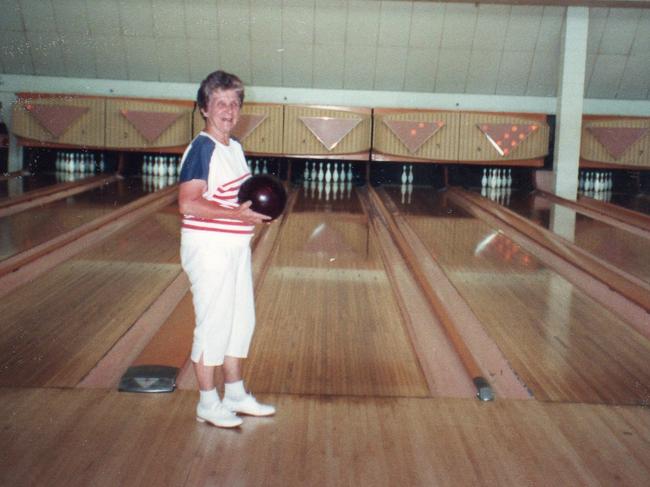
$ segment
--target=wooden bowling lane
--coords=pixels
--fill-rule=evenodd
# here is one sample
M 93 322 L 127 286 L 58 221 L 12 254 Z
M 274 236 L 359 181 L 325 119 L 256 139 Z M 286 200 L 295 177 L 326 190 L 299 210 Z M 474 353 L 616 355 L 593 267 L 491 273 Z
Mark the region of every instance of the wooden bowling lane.
M 406 332 L 398 304 L 382 262 L 375 236 L 353 190 L 348 203 L 325 205 L 316 210 L 306 192 L 301 189 L 298 198 L 281 231 L 278 244 L 256 296 L 257 316 L 257 329 L 246 365 L 246 379 L 252 391 L 280 393 L 393 396 L 427 396 L 429 391 Z
M 54 174 L 40 174 L 38 175 L 24 174 L 4 178 L 0 178 L 0 205 L 4 204 L 9 200 L 13 198 L 20 197 L 28 193 L 34 193 L 49 188 L 63 184 L 59 182 Z
M 0 302 L 0 381 L 1 386 L 47 386 L 70 387 L 77 385 L 181 271 L 178 258 L 179 222 L 176 204 L 143 218 L 51 269 L 43 275 L 5 295 Z
M 141 188 L 140 180 L 135 178 L 117 180 L 83 192 L 17 213 L 0 217 L 0 261 L 4 260 L 54 239 L 108 214 L 146 195 Z
M 650 438 L 650 416 L 645 408 L 503 400 L 483 404 L 471 399 L 427 398 L 307 397 L 296 395 L 271 395 L 264 398 L 279 408 L 274 418 L 246 418 L 242 427 L 230 432 L 195 422 L 196 392 L 178 391 L 172 394 L 128 394 L 107 390 L 1 388 L 0 393 L 0 428 L 3 433 L 1 484 L 16 487 L 42 485 L 65 487 L 217 485 L 328 486 L 427 486 L 438 485 L 463 486 L 583 486 L 600 485 L 644 487 L 650 475 L 650 458 L 647 453 Z
M 455 204 L 443 193 L 416 187 L 413 192 L 411 205 L 401 205 L 398 188 L 386 188 L 386 193 L 397 206 L 408 224 L 444 270 L 447 277 L 462 295 L 515 370 L 537 399 L 559 401 L 599 402 L 617 404 L 646 404 L 650 393 L 650 363 L 646 358 L 650 352 L 650 340 L 640 334 L 609 310 L 596 302 L 496 228 L 492 228 Z
M 552 224 L 550 216 L 541 220 L 537 217 L 542 211 L 548 215 L 561 212 L 570 219 L 575 219 L 575 226 L 572 237 L 572 241 L 576 246 L 606 263 L 631 275 L 650 285 L 650 232 L 630 226 L 623 227 L 614 221 L 604 221 L 597 216 L 587 214 L 588 210 L 581 210 L 579 206 L 537 192 L 535 193 L 517 193 L 512 196 L 510 208 L 518 214 L 526 218 L 534 218 L 536 222 L 565 239 L 571 236 L 563 236 L 561 228 L 557 231 Z

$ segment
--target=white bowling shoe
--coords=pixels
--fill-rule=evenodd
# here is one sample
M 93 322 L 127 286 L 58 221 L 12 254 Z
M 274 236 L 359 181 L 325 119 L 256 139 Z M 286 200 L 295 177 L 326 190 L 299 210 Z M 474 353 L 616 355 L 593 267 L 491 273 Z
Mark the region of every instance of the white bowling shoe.
M 224 406 L 234 413 L 239 413 L 254 416 L 270 416 L 276 413 L 274 406 L 259 403 L 252 394 L 247 394 L 239 399 L 232 399 L 227 397 L 221 402 Z
M 200 403 L 197 407 L 196 416 L 197 421 L 202 423 L 207 422 L 215 426 L 225 428 L 231 428 L 236 427 L 242 424 L 243 420 L 234 413 L 221 402 L 216 402 L 208 407 L 202 407 Z

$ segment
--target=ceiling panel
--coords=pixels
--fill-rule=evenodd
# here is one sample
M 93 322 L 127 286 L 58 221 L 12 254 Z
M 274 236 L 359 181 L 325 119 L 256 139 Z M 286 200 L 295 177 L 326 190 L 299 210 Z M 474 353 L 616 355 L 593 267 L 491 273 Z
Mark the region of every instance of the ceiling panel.
M 499 68 L 499 74 L 497 83 L 496 94 L 520 95 L 521 96 L 525 95 L 529 77 L 532 58 L 529 52 L 521 51 L 504 51 L 502 55 L 501 62 Z
M 190 82 L 199 82 L 210 72 L 220 65 L 218 44 L 215 41 L 205 40 L 198 42 L 192 39 L 191 46 L 188 50 Z
M 342 89 L 344 76 L 344 60 L 345 46 L 342 42 L 338 44 L 318 45 L 314 46 L 313 88 L 330 89 Z M 326 65 L 326 69 L 321 68 Z
M 32 60 L 31 46 L 27 41 L 25 32 L 19 31 L 11 31 L 2 29 L 0 32 L 0 58 L 3 71 L 9 73 L 30 75 L 34 74 L 34 66 Z
M 282 53 L 282 64 L 283 68 L 282 77 L 282 86 L 295 87 L 300 87 L 306 84 L 313 85 L 312 75 L 314 62 L 313 53 L 313 47 L 311 43 L 297 43 L 291 44 L 285 43 Z
M 586 86 L 585 95 L 590 98 L 605 98 L 607 97 L 616 98 L 623 71 L 624 70 L 627 57 L 622 55 L 603 55 L 596 55 L 593 71 Z
M 160 66 L 158 57 L 155 53 L 157 52 L 156 47 L 158 40 L 152 36 L 148 37 L 137 36 L 139 37 L 129 37 L 125 38 L 126 55 L 128 75 L 130 80 L 160 81 Z
M 376 60 L 376 46 L 353 46 L 347 45 L 345 52 L 344 83 L 343 89 L 370 90 L 374 89 L 375 64 Z
M 618 12 L 617 15 L 610 15 L 607 20 L 601 41 L 599 50 L 599 54 L 616 54 L 625 55 L 629 54 L 637 29 L 639 21 L 639 11 L 630 9 Z
M 97 73 L 94 43 L 94 39 L 88 37 L 88 35 L 71 33 L 63 37 L 62 50 L 66 73 L 74 73 L 73 75 L 86 78 L 97 78 Z
M 637 56 L 632 56 L 628 58 L 621 81 L 619 90 L 617 94 L 617 98 L 626 99 L 643 99 L 648 98 L 648 91 L 650 88 L 650 78 L 648 78 L 648 71 L 647 67 L 650 66 L 650 51 L 646 51 L 644 54 Z
M 434 92 L 435 76 L 438 60 L 438 50 L 432 51 L 420 48 L 409 48 L 405 73 L 404 90 L 418 92 Z
M 341 0 L 333 4 L 330 2 L 324 3 L 320 1 L 316 3 L 314 15 L 314 41 L 316 45 L 323 44 L 341 44 L 345 42 L 346 29 L 347 23 L 347 1 Z
M 265 78 L 261 78 L 259 82 L 255 82 L 252 72 L 253 59 L 251 56 L 251 48 L 249 40 L 238 41 L 220 40 L 218 44 L 219 49 L 220 63 L 209 71 L 218 68 L 237 74 L 246 84 L 256 84 L 264 87 Z
M 441 3 L 414 2 L 412 9 L 412 16 L 410 38 L 409 46 L 414 47 L 438 49 L 440 46 L 443 28 L 443 22 L 445 9 L 445 5 Z
M 262 86 L 282 86 L 282 49 L 277 45 L 272 43 L 254 42 L 251 46 L 252 72 L 252 84 Z
M 62 38 L 54 32 L 48 31 L 41 31 L 39 32 L 28 32 L 28 43 L 31 49 L 33 64 L 34 62 L 34 74 L 48 76 L 67 76 L 69 75 L 65 70 L 62 51 Z
M 185 3 L 185 31 L 189 39 L 209 39 L 214 40 L 218 38 L 217 5 L 215 0 L 193 0 Z
M 463 4 L 446 4 L 443 24 L 442 29 L 441 48 L 446 49 L 465 49 L 469 51 L 472 46 L 472 40 L 475 28 L 477 18 L 478 8 L 473 5 Z
M 507 50 L 527 51 L 532 52 L 536 44 L 543 14 L 543 7 L 521 7 L 513 6 L 511 10 L 510 17 L 506 34 L 504 49 Z
M 154 35 L 161 37 L 186 38 L 185 25 L 185 12 L 184 3 L 177 0 L 153 0 L 152 6 Z
M 16 30 L 21 31 L 25 29 L 22 20 L 21 11 L 18 0 L 3 0 L 3 9 L 2 14 L 0 17 L 0 30 Z
M 4 73 L 135 80 L 196 81 L 218 67 L 235 72 L 249 85 L 352 89 L 546 96 L 554 96 L 557 90 L 560 43 L 566 8 L 462 2 L 347 0 L 2 0 L 0 23 L 0 71 Z M 649 99 L 650 9 L 590 8 L 585 92 L 590 98 Z
M 20 0 L 20 6 L 22 14 L 22 18 L 23 24 L 27 30 L 35 32 L 56 32 L 56 24 L 52 21 L 53 19 L 54 13 L 51 0 Z
M 381 2 L 381 7 L 379 19 L 379 27 L 378 46 L 405 47 L 409 45 L 409 34 L 412 15 L 410 4 L 407 8 L 399 2 Z
M 117 0 L 107 0 L 99 2 L 94 0 L 87 0 L 87 17 L 88 25 L 91 35 L 96 36 L 102 35 L 107 36 L 114 36 L 122 34 L 120 19 L 120 11 Z
M 314 4 L 313 0 L 295 0 L 291 1 L 285 0 L 285 7 L 282 11 L 282 39 L 284 43 L 307 44 L 312 45 L 314 41 Z
M 460 93 L 464 92 L 467 76 L 469 61 L 469 51 L 460 49 L 440 49 L 435 82 L 435 91 L 441 93 Z
M 281 48 L 282 44 L 282 4 L 281 0 L 268 0 L 261 2 L 256 2 L 251 6 L 250 19 L 250 27 L 251 41 L 255 43 L 268 43 L 272 45 L 276 48 Z
M 86 0 L 66 0 L 64 1 L 53 2 L 54 12 L 54 17 L 57 32 L 62 33 L 70 33 L 89 34 L 89 26 L 88 22 Z
M 485 94 L 494 94 L 496 91 L 497 80 L 501 58 L 501 51 L 493 49 L 488 50 L 474 49 L 471 54 L 467 79 L 465 90 L 472 93 Z
M 157 55 L 159 67 L 159 78 L 173 82 L 190 82 L 190 68 L 187 43 L 185 38 L 157 38 L 156 43 Z
M 404 77 L 408 47 L 383 47 L 379 46 L 377 50 L 376 70 L 375 75 L 374 89 L 389 91 L 403 91 Z
M 370 1 L 349 1 L 346 37 L 346 43 L 350 45 L 359 46 L 376 46 L 378 39 L 380 2 Z
M 95 40 L 96 66 L 98 79 L 129 79 L 129 74 L 127 68 L 126 54 L 123 36 L 96 36 Z
M 153 21 L 153 14 L 151 6 L 151 0 L 140 0 L 136 1 L 124 0 L 118 0 L 120 19 L 123 35 L 128 36 L 147 37 L 151 38 L 154 34 Z
M 473 37 L 472 44 L 473 49 L 502 51 L 505 42 L 505 38 L 510 18 L 511 6 L 480 6 Z

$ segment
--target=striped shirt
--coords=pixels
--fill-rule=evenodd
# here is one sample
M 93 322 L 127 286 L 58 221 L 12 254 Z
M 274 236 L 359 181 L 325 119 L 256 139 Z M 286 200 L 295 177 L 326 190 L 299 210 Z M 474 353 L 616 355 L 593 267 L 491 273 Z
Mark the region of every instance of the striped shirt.
M 206 181 L 207 188 L 202 197 L 224 208 L 235 208 L 239 206 L 237 197 L 240 186 L 250 175 L 241 146 L 237 141 L 231 139 L 229 145 L 225 146 L 205 132 L 201 132 L 190 144 L 184 153 L 181 164 L 180 183 L 197 179 Z M 201 218 L 186 214 L 182 217 L 182 225 L 183 231 L 205 231 L 236 235 L 248 238 L 253 234 L 254 226 L 235 219 L 220 218 L 216 219 Z

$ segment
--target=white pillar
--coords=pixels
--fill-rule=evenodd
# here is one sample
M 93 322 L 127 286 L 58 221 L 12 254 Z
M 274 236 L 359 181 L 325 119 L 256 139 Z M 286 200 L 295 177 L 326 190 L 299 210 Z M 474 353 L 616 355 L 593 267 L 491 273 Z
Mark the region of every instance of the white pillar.
M 553 166 L 554 176 L 554 190 L 557 195 L 574 201 L 577 196 L 578 177 L 585 77 L 589 15 L 589 10 L 585 7 L 567 7 L 565 27 L 563 34 L 560 63 L 556 113 L 555 141 Z
M 2 118 L 7 126 L 9 131 L 8 171 L 9 172 L 19 171 L 22 170 L 23 160 L 23 150 L 22 146 L 18 145 L 16 139 L 12 133 L 12 112 L 16 97 L 14 93 L 0 92 L 0 101 L 2 104 Z

